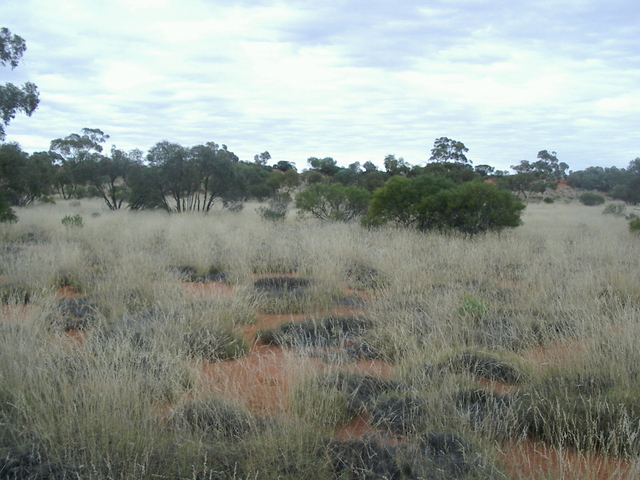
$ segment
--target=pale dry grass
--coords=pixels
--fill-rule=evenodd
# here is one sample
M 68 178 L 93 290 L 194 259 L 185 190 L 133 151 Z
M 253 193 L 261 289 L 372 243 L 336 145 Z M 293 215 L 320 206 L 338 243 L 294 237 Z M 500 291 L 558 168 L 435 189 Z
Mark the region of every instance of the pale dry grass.
M 626 221 L 576 203 L 529 204 L 522 228 L 470 239 L 389 228 L 369 231 L 353 224 L 301 221 L 292 215 L 283 225 L 261 221 L 251 205 L 238 214 L 218 210 L 209 215 L 170 215 L 160 212 L 109 212 L 98 201 L 82 200 L 80 207 L 63 202 L 18 210 L 19 223 L 0 227 L 2 284 L 23 285 L 32 293 L 27 315 L 19 316 L 20 304 L 5 306 L 3 316 L 18 321 L 0 323 L 0 422 L 11 426 L 0 440 L 4 450 L 35 444 L 50 461 L 84 478 L 153 478 L 159 470 L 178 478 L 326 478 L 328 463 L 301 448 L 320 449 L 332 408 L 340 409 L 340 398 L 317 390 L 315 383 L 303 381 L 310 362 L 291 352 L 278 353 L 285 361 L 255 380 L 257 390 L 247 395 L 259 403 L 260 382 L 272 383 L 272 390 L 286 392 L 282 385 L 297 385 L 295 405 L 283 398 L 271 398 L 281 412 L 299 412 L 293 425 L 284 418 L 241 440 L 242 447 L 176 428 L 167 419 L 189 400 L 211 395 L 241 402 L 245 393 L 232 376 L 236 367 L 248 378 L 253 357 L 243 359 L 246 368 L 209 364 L 191 356 L 185 335 L 207 328 L 229 333 L 256 320 L 255 309 L 265 308 L 264 299 L 254 294 L 253 283 L 259 276 L 293 274 L 315 280 L 316 289 L 307 303 L 293 305 L 286 299 L 274 309 L 327 309 L 345 285 L 357 285 L 370 300 L 364 308 L 374 327 L 365 336 L 379 358 L 395 363 L 393 378 L 409 386 L 405 392 L 426 399 L 431 413 L 430 431 L 460 431 L 478 443 L 481 454 L 493 463 L 495 442 L 507 436 L 525 441 L 506 414 L 501 424 L 473 425 L 474 420 L 442 409 L 456 391 L 477 385 L 471 373 L 433 374 L 425 368 L 441 365 L 458 353 L 471 349 L 503 355 L 528 365 L 534 383 L 552 367 L 565 372 L 605 372 L 622 383 L 619 389 L 636 388 L 632 378 L 639 336 L 635 334 L 640 305 L 640 261 L 637 238 L 628 233 Z M 62 276 L 96 304 L 97 320 L 82 346 L 72 342 L 47 324 L 56 304 L 55 294 Z M 189 266 L 204 274 L 213 267 L 225 273 L 230 289 L 197 294 L 182 288 L 176 268 Z M 160 312 L 163 320 L 122 335 L 112 333 L 125 317 Z M 552 461 L 561 465 L 544 478 L 578 478 L 577 467 L 557 454 Z M 543 356 L 549 346 L 568 345 L 582 345 L 576 355 Z M 65 228 L 60 222 L 64 215 L 82 214 L 85 226 L 80 229 Z M 299 468 L 290 473 L 278 462 L 268 465 L 274 448 Z M 638 461 L 630 455 L 619 478 L 634 478 L 638 471 Z M 234 458 L 238 465 L 221 468 L 216 449 Z M 516 478 L 542 478 L 533 467 Z M 634 422 L 626 424 L 628 438 L 638 434 Z M 595 471 L 582 478 L 603 478 Z

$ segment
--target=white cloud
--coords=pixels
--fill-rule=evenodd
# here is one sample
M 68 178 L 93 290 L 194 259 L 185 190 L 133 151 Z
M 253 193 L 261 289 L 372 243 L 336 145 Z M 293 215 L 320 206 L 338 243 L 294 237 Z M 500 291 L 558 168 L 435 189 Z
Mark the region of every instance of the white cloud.
M 413 0 L 391 4 L 383 1 L 313 2 L 298 0 L 267 1 L 113 0 L 98 4 L 69 0 L 54 4 L 43 0 L 5 0 L 3 25 L 26 38 L 28 48 L 22 65 L 13 72 L 2 71 L 5 79 L 19 83 L 30 79 L 40 87 L 42 103 L 32 118 L 17 117 L 8 128 L 9 140 L 19 140 L 28 151 L 47 149 L 50 140 L 87 127 L 102 128 L 120 148 L 146 148 L 165 138 L 187 145 L 214 140 L 225 144 L 246 160 L 267 148 L 275 159 L 294 161 L 303 167 L 308 156 L 333 156 L 342 164 L 371 160 L 380 164 L 386 153 L 402 154 L 411 164 L 425 161 L 435 137 L 448 136 L 465 142 L 475 163 L 491 163 L 503 169 L 544 149 L 555 150 L 574 170 L 594 164 L 625 165 L 637 155 L 640 96 L 635 93 L 640 77 L 640 52 L 634 31 L 639 15 L 632 0 L 594 0 L 521 4 L 484 1 L 434 1 L 428 6 Z

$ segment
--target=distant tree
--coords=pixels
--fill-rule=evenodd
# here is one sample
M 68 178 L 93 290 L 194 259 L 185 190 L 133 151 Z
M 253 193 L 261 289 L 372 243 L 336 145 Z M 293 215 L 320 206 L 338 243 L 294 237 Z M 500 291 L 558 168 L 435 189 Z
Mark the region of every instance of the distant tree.
M 464 154 L 468 152 L 468 148 L 461 142 L 444 137 L 441 137 L 435 140 L 429 161 L 438 163 L 442 162 L 463 163 L 463 164 L 472 163 Z
M 297 194 L 295 201 L 295 205 L 301 212 L 308 213 L 321 220 L 348 221 L 360 217 L 365 214 L 368 208 L 371 195 L 370 192 L 365 189 L 353 186 L 344 186 L 338 183 L 328 184 L 319 183 L 310 186 Z
M 275 169 L 285 172 L 289 170 L 293 170 L 293 171 L 297 172 L 297 168 L 296 168 L 295 164 L 292 163 L 287 161 L 283 161 L 281 160 L 276 163 L 273 167 Z
M 522 194 L 524 198 L 527 198 L 527 192 L 534 192 L 543 193 L 548 189 L 555 189 L 559 181 L 563 180 L 569 167 L 566 163 L 558 161 L 556 152 L 550 152 L 546 150 L 540 150 L 537 155 L 538 160 L 534 162 L 530 162 L 526 160 L 522 160 L 519 165 L 511 166 L 512 169 L 516 171 L 516 175 L 504 177 L 500 184 L 505 187 L 518 194 Z
M 0 141 L 6 138 L 5 128 L 15 116 L 17 112 L 24 112 L 27 116 L 31 116 L 36 109 L 39 103 L 39 94 L 36 85 L 30 82 L 26 82 L 22 87 L 18 87 L 11 83 L 7 83 L 3 86 L 0 85 L 0 113 L 1 117 L 0 126 Z M 26 49 L 26 43 L 22 37 L 12 34 L 8 29 L 4 27 L 0 29 L 0 63 L 3 67 L 9 65 L 13 69 L 17 67 Z
M 25 153 L 17 143 L 6 143 L 0 145 L 0 190 L 3 194 L 4 199 L 12 206 L 24 206 L 32 204 L 37 200 L 45 200 L 49 198 L 55 169 L 52 162 L 53 158 L 45 152 L 37 153 L 30 156 Z
M 436 176 L 445 177 L 457 184 L 471 181 L 480 177 L 474 170 L 472 166 L 464 163 L 446 162 L 439 162 L 437 163 L 428 163 L 421 167 L 414 167 L 411 172 L 411 176 L 431 175 Z
M 111 150 L 111 157 L 101 156 L 91 156 L 79 163 L 76 169 L 78 178 L 92 186 L 100 195 L 109 209 L 114 210 L 120 209 L 130 193 L 130 175 L 136 165 L 141 165 L 143 156 L 141 150 L 133 150 L 128 153 L 113 146 Z
M 310 157 L 307 162 L 311 169 L 319 172 L 327 176 L 332 176 L 336 174 L 340 169 L 337 163 L 334 159 L 330 157 L 326 157 L 321 159 L 314 157 Z
M 238 181 L 238 157 L 222 144 L 222 148 L 213 142 L 188 148 L 165 140 L 154 145 L 147 154 L 147 160 L 153 171 L 152 178 L 156 180 L 155 194 L 147 197 L 155 204 L 159 195 L 166 199 L 161 204 L 167 211 L 184 212 L 196 211 L 209 212 L 218 198 L 224 203 L 240 198 L 245 194 L 242 183 Z M 147 182 L 151 179 L 142 177 Z M 152 182 L 146 185 L 153 186 Z
M 254 163 L 258 165 L 265 166 L 271 158 L 270 152 L 266 151 L 262 153 L 254 155 Z
M 398 175 L 407 176 L 411 170 L 411 166 L 407 163 L 405 161 L 403 157 L 398 158 L 393 154 L 388 154 L 384 159 L 383 163 L 387 174 L 393 176 Z
M 619 178 L 619 183 L 612 189 L 611 193 L 612 197 L 633 205 L 640 205 L 640 156 L 630 162 L 629 166 Z
M 489 165 L 488 165 L 482 164 L 484 165 L 479 165 L 475 166 L 474 171 L 475 173 L 481 177 L 487 177 L 491 175 L 495 172 L 495 168 Z
M 81 134 L 73 133 L 66 137 L 55 139 L 50 142 L 50 153 L 57 155 L 60 165 L 56 173 L 54 183 L 57 190 L 62 198 L 67 199 L 79 196 L 80 188 L 87 183 L 87 162 L 98 162 L 104 158 L 101 153 L 103 149 L 103 145 L 110 137 L 101 130 L 96 128 L 83 128 Z

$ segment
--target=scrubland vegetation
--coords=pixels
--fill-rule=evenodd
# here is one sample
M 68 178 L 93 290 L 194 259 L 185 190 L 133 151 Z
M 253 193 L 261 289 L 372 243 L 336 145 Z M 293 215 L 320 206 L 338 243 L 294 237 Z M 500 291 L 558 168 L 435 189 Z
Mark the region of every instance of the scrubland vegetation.
M 577 203 L 529 204 L 518 229 L 471 238 L 395 228 L 369 230 L 355 223 L 289 219 L 278 223 L 264 221 L 250 205 L 241 212 L 216 211 L 206 215 L 103 210 L 99 201 L 83 201 L 18 209 L 19 222 L 1 225 L 0 261 L 2 312 L 0 327 L 0 478 L 370 479 L 397 478 L 638 478 L 640 447 L 640 274 L 639 241 L 623 219 Z M 283 350 L 289 386 L 276 408 L 244 403 L 242 393 L 265 386 L 259 381 L 234 386 L 234 378 L 206 374 L 206 367 L 240 361 L 249 355 L 266 362 L 255 349 L 260 344 Z M 559 455 L 559 466 L 536 457 L 527 468 L 513 461 L 516 449 L 533 444 Z M 619 470 L 589 470 L 591 454 L 619 466 Z M 356 421 L 366 426 L 364 435 L 341 435 Z M 266 313 L 282 315 L 269 325 L 260 324 Z M 585 462 L 582 466 L 559 454 L 568 451 Z M 373 364 L 386 366 L 385 375 L 365 369 Z M 313 369 L 302 368 L 312 358 Z

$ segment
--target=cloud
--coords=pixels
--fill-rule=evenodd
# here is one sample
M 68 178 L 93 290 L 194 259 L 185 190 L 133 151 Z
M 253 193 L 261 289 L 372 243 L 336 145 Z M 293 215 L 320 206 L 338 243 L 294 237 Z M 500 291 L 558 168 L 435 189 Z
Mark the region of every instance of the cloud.
M 54 4 L 40 0 L 4 0 L 6 26 L 28 40 L 24 64 L 6 75 L 7 81 L 33 81 L 40 87 L 42 103 L 32 118 L 17 117 L 8 128 L 9 140 L 18 139 L 28 151 L 46 149 L 50 140 L 87 127 L 102 128 L 120 148 L 147 148 L 164 138 L 187 145 L 211 141 L 226 144 L 243 158 L 251 159 L 255 153 L 269 150 L 275 160 L 285 159 L 304 166 L 309 156 L 332 156 L 341 164 L 371 160 L 379 164 L 387 153 L 402 155 L 412 164 L 426 161 L 434 139 L 445 135 L 465 142 L 475 163 L 488 163 L 505 168 L 544 149 L 554 150 L 575 169 L 599 163 L 625 165 L 636 156 L 639 95 L 636 88 L 640 76 L 635 28 L 639 14 L 631 1 L 571 0 L 522 4 L 490 0 L 406 1 L 393 4 L 382 0 L 319 2 L 307 0 L 180 1 L 119 0 L 100 4 L 67 0 Z

